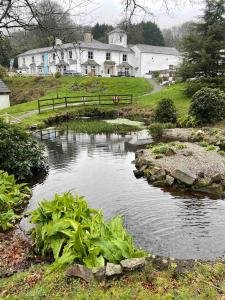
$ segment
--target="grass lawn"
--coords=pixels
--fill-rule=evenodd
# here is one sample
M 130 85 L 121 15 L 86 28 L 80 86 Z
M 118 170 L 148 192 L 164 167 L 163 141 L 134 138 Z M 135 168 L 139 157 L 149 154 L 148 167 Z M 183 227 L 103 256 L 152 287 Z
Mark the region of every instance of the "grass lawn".
M 177 109 L 179 114 L 186 114 L 190 105 L 190 98 L 185 95 L 184 90 L 184 84 L 176 84 L 167 87 L 156 93 L 148 96 L 142 96 L 138 97 L 136 101 L 137 105 L 142 106 L 147 106 L 153 108 L 155 108 L 160 99 L 166 98 L 169 98 L 173 100 Z
M 69 281 L 66 277 L 63 269 L 47 275 L 48 265 L 36 266 L 32 267 L 29 271 L 19 273 L 5 279 L 0 279 L 0 299 L 18 300 L 23 299 L 42 300 L 46 299 L 53 300 L 59 299 L 68 300 L 155 300 L 186 300 L 193 299 L 206 300 L 224 299 L 225 291 L 224 279 L 225 271 L 224 263 L 216 263 L 212 265 L 196 263 L 196 267 L 192 270 L 182 274 L 174 276 L 173 265 L 168 270 L 162 271 L 157 270 L 150 264 L 147 266 L 145 271 L 133 273 L 118 280 L 110 280 L 105 282 L 88 284 L 83 281 L 73 279 Z
M 107 78 L 83 77 L 71 77 L 62 77 L 57 79 L 53 77 L 13 77 L 5 80 L 11 91 L 12 91 L 11 100 L 13 104 L 24 102 L 20 104 L 12 106 L 9 109 L 1 110 L 1 113 L 7 112 L 13 114 L 15 114 L 37 109 L 37 99 L 42 98 L 50 98 L 59 96 L 65 96 L 107 94 L 132 94 L 135 96 L 144 94 L 149 92 L 153 89 L 144 78 L 127 78 L 123 77 Z

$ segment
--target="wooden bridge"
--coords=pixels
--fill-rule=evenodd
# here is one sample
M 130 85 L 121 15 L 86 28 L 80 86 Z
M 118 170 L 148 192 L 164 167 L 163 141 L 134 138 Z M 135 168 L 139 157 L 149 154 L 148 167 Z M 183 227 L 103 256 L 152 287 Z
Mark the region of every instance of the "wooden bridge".
M 73 96 L 69 96 L 59 97 L 47 99 L 39 99 L 38 102 L 38 109 L 39 113 L 40 113 L 47 110 L 54 110 L 58 108 L 62 108 L 64 107 L 66 108 L 74 106 L 78 106 L 99 105 L 123 105 L 132 104 L 133 100 L 133 95 L 129 94 L 125 95 L 95 95 Z

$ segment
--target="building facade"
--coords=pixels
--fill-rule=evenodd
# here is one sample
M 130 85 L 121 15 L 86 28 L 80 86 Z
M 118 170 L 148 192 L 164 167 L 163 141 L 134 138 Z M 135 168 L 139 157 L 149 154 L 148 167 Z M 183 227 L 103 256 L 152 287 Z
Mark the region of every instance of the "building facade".
M 84 75 L 95 76 L 131 76 L 144 77 L 154 71 L 160 71 L 169 69 L 171 65 L 175 67 L 179 65 L 180 59 L 180 53 L 174 48 L 162 47 L 139 44 L 137 45 L 127 45 L 127 33 L 120 29 L 115 29 L 108 34 L 108 44 L 94 40 L 90 33 L 86 33 L 83 41 L 76 43 L 69 43 L 63 44 L 60 40 L 56 40 L 56 45 L 52 47 L 33 49 L 18 55 L 18 66 L 21 73 L 35 75 L 37 74 L 44 75 L 54 74 L 58 71 L 62 73 L 66 71 L 70 71 Z
M 4 109 L 10 107 L 10 93 L 11 93 L 9 89 L 1 79 L 0 81 L 0 109 Z

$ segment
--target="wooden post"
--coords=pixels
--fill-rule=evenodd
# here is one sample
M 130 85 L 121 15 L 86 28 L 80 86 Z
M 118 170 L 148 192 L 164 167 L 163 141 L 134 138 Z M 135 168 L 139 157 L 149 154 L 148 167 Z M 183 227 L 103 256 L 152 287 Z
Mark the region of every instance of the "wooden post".
M 38 98 L 38 105 L 39 115 L 40 113 L 40 100 Z
M 65 97 L 65 106 L 67 109 L 67 97 Z

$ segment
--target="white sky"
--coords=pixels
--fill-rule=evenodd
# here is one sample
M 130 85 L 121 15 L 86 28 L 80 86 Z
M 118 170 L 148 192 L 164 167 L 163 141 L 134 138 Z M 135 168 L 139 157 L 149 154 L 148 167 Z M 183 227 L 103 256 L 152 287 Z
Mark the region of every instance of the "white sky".
M 150 8 L 154 15 L 145 17 L 146 21 L 147 20 L 155 21 L 161 29 L 171 27 L 174 25 L 178 25 L 183 23 L 194 19 L 202 14 L 203 0 L 168 0 L 170 11 L 168 12 L 163 4 L 163 0 L 140 0 L 147 6 Z M 91 25 L 97 22 L 102 23 L 106 23 L 110 24 L 115 25 L 123 18 L 123 8 L 121 4 L 121 0 L 93 0 L 93 4 L 89 6 L 85 11 L 89 13 L 81 17 L 77 21 L 85 25 Z M 143 19 L 143 14 L 135 17 L 136 21 Z M 174 6 L 175 1 L 180 2 L 180 5 Z

